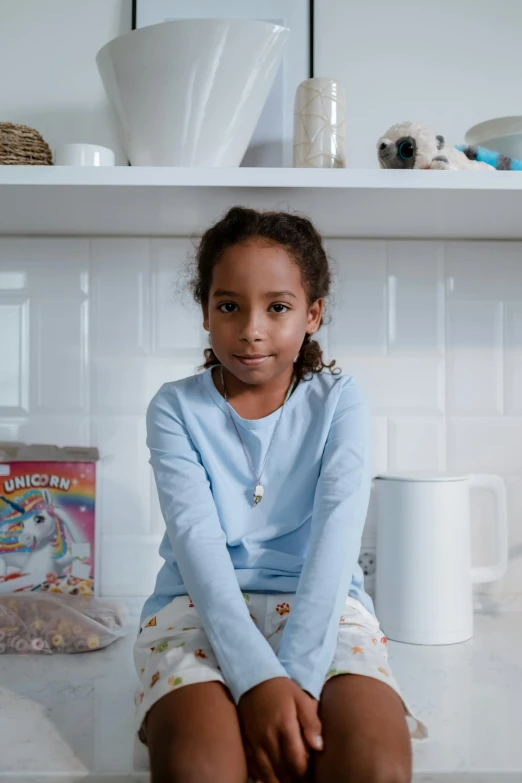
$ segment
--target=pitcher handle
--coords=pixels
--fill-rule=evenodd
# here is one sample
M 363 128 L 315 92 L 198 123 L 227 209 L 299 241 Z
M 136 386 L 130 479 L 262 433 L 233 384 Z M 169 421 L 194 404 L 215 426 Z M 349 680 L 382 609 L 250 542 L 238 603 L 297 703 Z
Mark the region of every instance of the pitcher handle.
M 472 583 L 482 583 L 491 582 L 501 578 L 507 570 L 508 558 L 508 535 L 506 489 L 504 481 L 498 475 L 486 474 L 471 474 L 470 479 L 470 489 L 480 488 L 490 490 L 495 498 L 496 507 L 495 536 L 496 561 L 492 566 L 472 567 L 471 572 Z

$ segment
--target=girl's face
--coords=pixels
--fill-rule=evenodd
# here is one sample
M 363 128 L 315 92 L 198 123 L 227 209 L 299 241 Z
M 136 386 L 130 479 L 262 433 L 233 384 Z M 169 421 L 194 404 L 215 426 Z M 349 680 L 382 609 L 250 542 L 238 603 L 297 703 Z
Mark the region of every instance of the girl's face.
M 283 247 L 259 238 L 229 247 L 214 268 L 208 303 L 203 305 L 204 327 L 210 333 L 212 349 L 219 360 L 228 371 L 246 384 L 263 384 L 289 371 L 307 333 L 311 334 L 319 328 L 323 309 L 322 298 L 309 305 L 301 277 L 300 268 Z

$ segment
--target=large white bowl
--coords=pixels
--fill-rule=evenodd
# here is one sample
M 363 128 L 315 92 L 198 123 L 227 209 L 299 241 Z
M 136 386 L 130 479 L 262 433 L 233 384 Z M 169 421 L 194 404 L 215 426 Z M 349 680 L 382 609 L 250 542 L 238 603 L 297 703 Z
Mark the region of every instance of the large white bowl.
M 468 145 L 480 146 L 516 159 L 522 159 L 522 115 L 497 118 L 480 123 L 470 128 L 465 135 L 465 140 Z
M 116 114 L 122 146 L 132 165 L 231 167 L 239 165 L 247 148 L 278 69 L 290 30 L 272 23 L 238 19 L 189 19 L 166 22 L 138 29 L 112 40 L 97 53 L 96 62 L 108 96 Z

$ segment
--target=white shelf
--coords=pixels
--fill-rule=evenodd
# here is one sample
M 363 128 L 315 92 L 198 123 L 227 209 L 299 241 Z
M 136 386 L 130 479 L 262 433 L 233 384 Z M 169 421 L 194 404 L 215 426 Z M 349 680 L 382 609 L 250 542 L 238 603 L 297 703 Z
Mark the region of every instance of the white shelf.
M 359 170 L 271 169 L 255 168 L 215 169 L 143 167 L 80 168 L 35 166 L 0 166 L 0 234 L 91 235 L 187 235 L 199 233 L 231 206 L 237 204 L 260 208 L 297 210 L 312 218 L 321 232 L 327 237 L 391 237 L 424 238 L 522 239 L 522 172 L 448 172 Z

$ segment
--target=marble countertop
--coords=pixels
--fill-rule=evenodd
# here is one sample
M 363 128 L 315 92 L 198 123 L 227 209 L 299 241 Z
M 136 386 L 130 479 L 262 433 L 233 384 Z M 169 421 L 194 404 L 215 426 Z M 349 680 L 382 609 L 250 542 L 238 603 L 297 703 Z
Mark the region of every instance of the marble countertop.
M 127 637 L 98 652 L 75 655 L 34 656 L 0 655 L 0 783 L 26 783 L 53 779 L 65 783 L 105 781 L 144 783 L 148 780 L 146 751 L 133 736 L 133 689 L 136 681 L 131 654 L 135 623 Z M 464 644 L 434 647 L 413 646 L 389 642 L 390 663 L 412 709 L 428 727 L 429 739 L 414 742 L 415 783 L 522 783 L 522 613 L 507 612 L 499 615 L 476 614 L 474 638 Z

